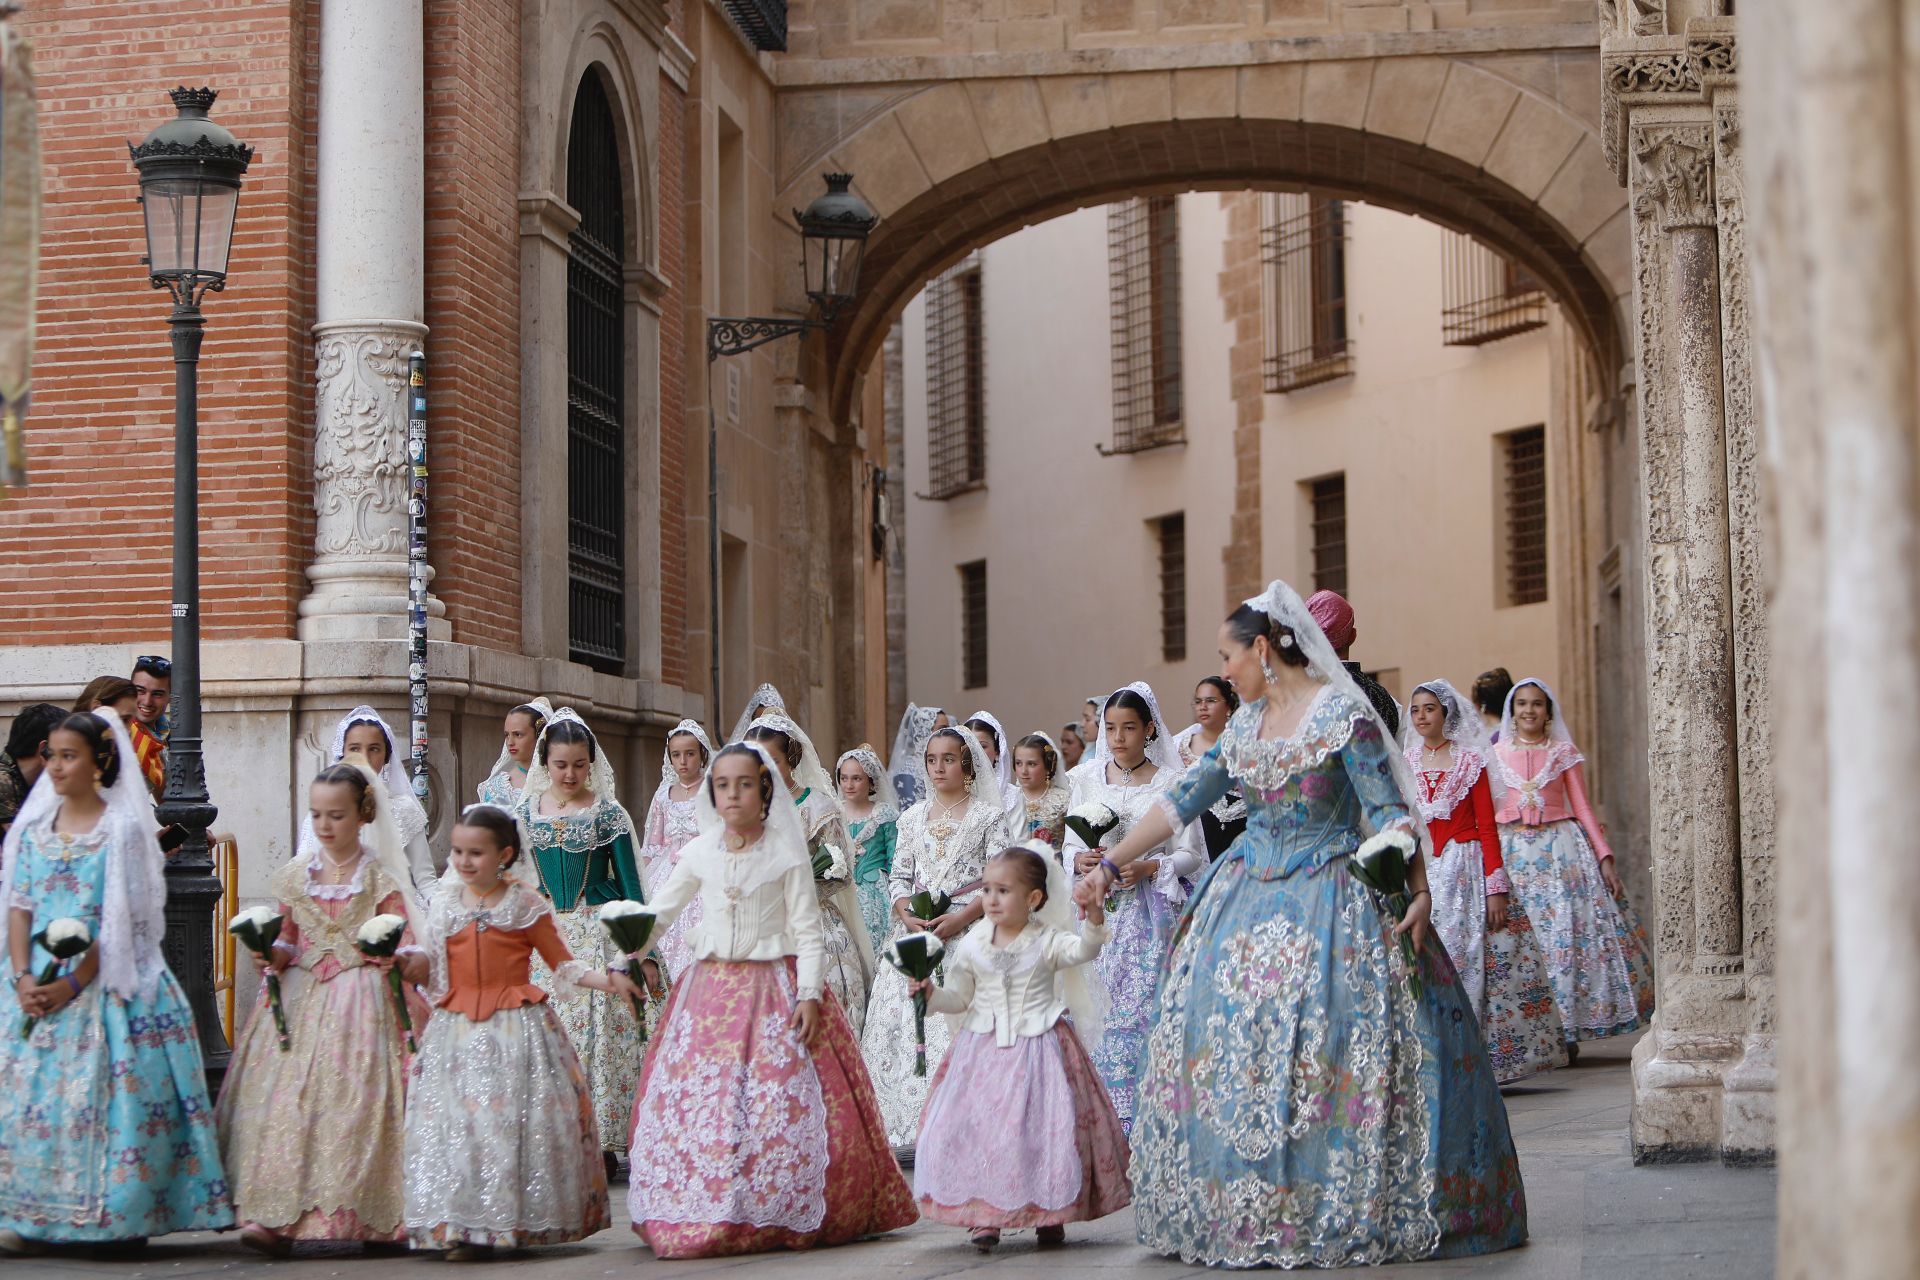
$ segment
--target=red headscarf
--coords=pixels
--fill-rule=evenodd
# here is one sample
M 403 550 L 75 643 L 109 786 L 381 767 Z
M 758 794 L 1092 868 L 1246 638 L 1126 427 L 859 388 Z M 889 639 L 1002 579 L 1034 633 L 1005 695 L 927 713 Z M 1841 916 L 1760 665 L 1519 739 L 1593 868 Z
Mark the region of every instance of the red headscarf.
M 1344 652 L 1354 643 L 1356 636 L 1355 614 L 1352 607 L 1344 597 L 1330 589 L 1316 592 L 1305 602 L 1308 610 L 1325 635 L 1331 647 L 1338 653 Z

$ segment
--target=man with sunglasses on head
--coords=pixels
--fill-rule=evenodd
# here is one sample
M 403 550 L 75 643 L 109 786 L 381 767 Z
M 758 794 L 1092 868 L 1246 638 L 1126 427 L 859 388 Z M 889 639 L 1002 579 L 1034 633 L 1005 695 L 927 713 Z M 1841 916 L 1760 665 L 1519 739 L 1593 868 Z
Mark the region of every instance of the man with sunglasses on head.
M 131 679 L 137 690 L 133 719 L 127 724 L 135 752 L 152 793 L 158 797 L 164 787 L 166 715 L 170 700 L 172 664 L 168 658 L 155 655 L 137 656 Z

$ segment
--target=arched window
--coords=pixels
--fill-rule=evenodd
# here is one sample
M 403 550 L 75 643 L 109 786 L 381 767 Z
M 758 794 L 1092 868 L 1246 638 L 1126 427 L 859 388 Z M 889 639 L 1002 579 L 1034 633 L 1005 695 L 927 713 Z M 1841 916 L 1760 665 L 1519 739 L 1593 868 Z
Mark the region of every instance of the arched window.
M 604 671 L 621 673 L 626 663 L 625 410 L 626 356 L 623 263 L 626 242 L 622 193 L 623 165 L 612 107 L 599 74 L 590 70 L 582 79 L 571 119 L 566 198 L 581 220 L 570 236 L 567 308 L 569 632 L 571 658 Z

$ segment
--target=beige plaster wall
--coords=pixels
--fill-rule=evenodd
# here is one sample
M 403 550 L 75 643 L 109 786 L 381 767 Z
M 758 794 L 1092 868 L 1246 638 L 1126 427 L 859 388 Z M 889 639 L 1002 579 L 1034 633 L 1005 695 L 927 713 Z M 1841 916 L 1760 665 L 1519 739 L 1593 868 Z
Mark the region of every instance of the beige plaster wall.
M 1226 217 L 1221 196 L 1197 193 L 1180 198 L 1188 444 L 1151 453 L 1103 459 L 1093 446 L 1111 442 L 1112 400 L 1105 210 L 1088 209 L 1025 230 L 982 249 L 988 435 L 987 488 L 946 501 L 907 499 L 908 697 L 964 711 L 985 704 L 1017 731 L 1071 719 L 1086 696 L 1138 678 L 1153 683 L 1171 720 L 1184 725 L 1192 683 L 1215 667 L 1214 630 L 1228 606 L 1222 557 L 1233 507 L 1233 403 L 1227 362 L 1232 336 L 1222 301 Z M 1553 605 L 1494 609 L 1493 434 L 1547 421 L 1551 368 L 1544 330 L 1479 349 L 1444 348 L 1440 340 L 1440 230 L 1410 217 L 1357 206 L 1350 269 L 1359 375 L 1306 392 L 1268 398 L 1262 465 L 1265 571 L 1306 583 L 1300 480 L 1343 468 L 1349 475 L 1353 580 L 1364 627 L 1356 655 L 1370 666 L 1400 668 L 1402 694 L 1418 679 L 1443 674 L 1461 684 L 1492 662 L 1557 679 L 1557 639 Z M 1161 661 L 1156 544 L 1146 520 L 1180 510 L 1187 514 L 1188 660 Z M 905 310 L 902 380 L 908 493 L 927 490 L 925 297 Z M 959 564 L 988 560 L 990 682 L 983 690 L 960 689 Z M 1437 495 L 1423 515 L 1408 497 L 1417 477 Z

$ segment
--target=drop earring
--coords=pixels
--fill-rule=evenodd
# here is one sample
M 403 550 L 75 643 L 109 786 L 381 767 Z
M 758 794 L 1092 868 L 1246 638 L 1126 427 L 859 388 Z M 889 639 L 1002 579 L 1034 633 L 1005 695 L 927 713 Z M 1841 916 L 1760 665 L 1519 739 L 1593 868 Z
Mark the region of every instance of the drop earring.
M 1276 674 L 1272 668 L 1264 658 L 1261 658 L 1260 665 L 1264 679 L 1267 684 L 1271 684 L 1275 682 L 1276 678 Z

